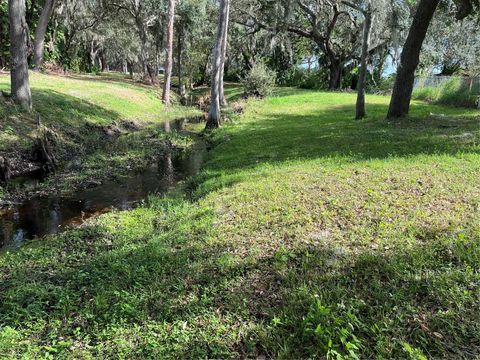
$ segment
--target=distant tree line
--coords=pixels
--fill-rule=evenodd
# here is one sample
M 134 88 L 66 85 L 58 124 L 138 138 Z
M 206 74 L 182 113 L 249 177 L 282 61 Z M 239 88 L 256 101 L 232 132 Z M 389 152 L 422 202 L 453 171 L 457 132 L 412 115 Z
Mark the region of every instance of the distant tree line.
M 12 97 L 27 109 L 32 108 L 27 69 L 88 72 L 96 73 L 108 70 L 122 71 L 147 82 L 156 83 L 160 72 L 164 72 L 163 102 L 170 105 L 171 75 L 176 76 L 175 84 L 182 98 L 196 85 L 211 84 L 212 96 L 207 127 L 219 127 L 221 117 L 220 110 L 226 103 L 223 88 L 224 79 L 241 80 L 255 64 L 261 62 L 274 71 L 278 82 L 287 85 L 297 85 L 297 74 L 302 73 L 314 87 L 336 90 L 348 87 L 358 90 L 356 118 L 365 117 L 365 91 L 382 82 L 386 64 L 391 63 L 398 67 L 388 118 L 398 118 L 408 114 L 415 74 L 435 69 L 444 74 L 462 73 L 471 75 L 479 71 L 478 59 L 480 46 L 476 0 L 393 0 L 111 0 L 0 0 L 0 44 L 0 66 L 10 69 L 12 74 Z M 309 58 L 309 69 L 304 69 L 298 65 Z

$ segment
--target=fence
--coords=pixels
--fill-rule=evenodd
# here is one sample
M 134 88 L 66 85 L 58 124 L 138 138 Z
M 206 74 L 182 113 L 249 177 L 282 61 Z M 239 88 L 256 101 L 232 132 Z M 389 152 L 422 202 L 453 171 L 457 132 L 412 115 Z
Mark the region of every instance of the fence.
M 471 95 L 480 95 L 480 77 L 463 77 L 441 76 L 430 76 L 426 77 L 418 77 L 415 79 L 414 88 L 415 90 L 429 87 L 430 88 L 437 88 L 445 86 L 449 82 L 453 80 L 459 80 L 461 89 L 468 89 L 468 93 Z
M 467 107 L 475 107 L 480 109 L 480 77 L 463 77 L 441 76 L 430 76 L 428 77 L 416 77 L 414 84 L 414 91 L 413 96 L 417 99 L 448 105 Z

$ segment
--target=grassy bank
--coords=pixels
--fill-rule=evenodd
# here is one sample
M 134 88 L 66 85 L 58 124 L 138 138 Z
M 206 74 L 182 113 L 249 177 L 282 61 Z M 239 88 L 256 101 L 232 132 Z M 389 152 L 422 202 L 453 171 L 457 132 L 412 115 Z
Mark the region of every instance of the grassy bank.
M 143 208 L 103 216 L 83 227 L 39 242 L 27 248 L 0 256 L 0 354 L 7 356 L 94 358 L 110 357 L 151 358 L 318 358 L 472 358 L 480 354 L 479 268 L 480 254 L 479 118 L 476 112 L 414 103 L 412 117 L 399 124 L 384 121 L 388 100 L 384 97 L 369 97 L 369 120 L 359 122 L 353 120 L 355 95 L 292 90 L 283 90 L 268 100 L 250 102 L 242 116 L 210 136 L 216 144 L 202 174 L 185 184 L 190 196 L 153 197 Z
M 167 111 L 160 101 L 159 88 L 136 83 L 119 74 L 108 74 L 99 76 L 77 75 L 62 76 L 32 73 L 30 77 L 34 107 L 33 114 L 22 113 L 8 100 L 0 99 L 0 155 L 10 160 L 15 173 L 26 173 L 36 165 L 31 158 L 32 148 L 38 133 L 34 114 L 40 114 L 42 124 L 51 131 L 54 153 L 59 162 L 73 162 L 68 166 L 62 166 L 55 176 L 42 185 L 41 191 L 45 192 L 70 190 L 87 181 L 100 181 L 130 172 L 133 168 L 145 166 L 160 148 L 158 142 L 165 139 L 162 126 L 166 121 L 198 114 L 197 110 L 175 106 Z M 20 188 L 10 186 L 3 189 L 4 197 L 25 195 Z M 0 90 L 9 91 L 9 74 L 0 74 Z M 110 130 L 121 131 L 121 135 L 107 136 L 104 132 Z M 189 139 L 176 139 L 181 146 Z

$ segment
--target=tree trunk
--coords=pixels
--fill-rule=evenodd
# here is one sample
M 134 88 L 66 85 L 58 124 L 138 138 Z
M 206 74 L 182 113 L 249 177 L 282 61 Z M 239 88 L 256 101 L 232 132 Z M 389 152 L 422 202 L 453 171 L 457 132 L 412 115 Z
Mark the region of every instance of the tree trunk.
M 11 165 L 7 158 L 1 157 L 0 155 L 0 182 L 7 182 L 11 177 L 12 176 Z
M 101 54 L 102 62 L 102 72 L 109 71 L 109 66 L 108 61 L 106 55 L 104 51 L 103 50 Z
M 95 70 L 97 55 L 100 49 L 97 47 L 95 41 L 92 40 L 91 42 L 90 51 L 91 70 L 92 72 Z
M 145 27 L 145 22 L 142 16 L 142 2 L 139 0 L 133 0 L 134 12 L 134 18 L 137 29 L 138 34 L 140 41 L 140 63 L 143 80 L 146 80 L 147 74 L 148 51 L 147 46 L 148 36 Z
M 25 0 L 9 0 L 10 43 L 11 59 L 11 91 L 12 99 L 26 110 L 30 111 L 32 108 L 31 92 L 29 84 L 29 80 L 27 56 L 27 28 L 25 17 Z
M 34 15 L 37 5 L 37 4 L 36 0 L 31 0 L 30 3 L 30 7 L 27 7 L 27 3 L 28 3 L 26 0 L 26 22 L 29 29 L 30 29 L 33 27 L 34 19 Z
M 170 105 L 170 93 L 171 81 L 173 62 L 173 42 L 174 24 L 175 4 L 175 0 L 168 0 L 168 10 L 167 15 L 168 19 L 167 30 L 166 58 L 165 65 L 164 78 L 164 82 L 162 100 L 165 105 Z
M 182 24 L 178 24 L 177 45 L 177 66 L 179 90 L 182 103 L 184 101 L 185 93 L 185 89 L 183 77 L 183 65 L 182 61 L 183 53 L 183 33 Z
M 439 3 L 439 0 L 421 0 L 416 11 L 410 30 L 401 54 L 401 61 L 399 66 L 387 117 L 389 119 L 401 118 L 408 115 L 410 103 L 414 82 L 415 72 L 419 62 L 420 51 L 428 29 L 430 22 Z
M 332 59 L 330 63 L 329 69 L 330 73 L 329 78 L 329 90 L 338 90 L 341 88 L 342 72 L 342 65 L 340 61 L 336 59 Z
M 224 88 L 224 84 L 225 62 L 228 43 L 228 36 L 230 5 L 230 0 L 226 0 L 226 10 L 225 27 L 222 42 L 222 54 L 219 84 L 219 89 L 220 103 L 223 107 L 227 106 L 227 102 L 225 97 Z
M 141 43 L 140 65 L 143 79 L 146 80 L 147 68 L 148 55 L 147 54 L 147 35 L 144 28 L 143 27 L 143 20 L 139 18 L 137 21 L 137 26 Z
M 43 65 L 44 53 L 44 46 L 45 36 L 48 26 L 50 18 L 53 12 L 55 0 L 46 0 L 40 16 L 36 30 L 34 44 L 34 60 L 33 58 L 34 66 L 34 70 L 39 71 Z
M 219 91 L 220 85 L 220 79 L 222 63 L 222 48 L 225 31 L 227 12 L 227 0 L 220 0 L 220 8 L 216 38 L 216 44 L 214 50 L 211 89 L 211 104 L 207 120 L 206 127 L 208 129 L 220 127 L 221 116 L 220 101 L 220 95 Z
M 201 77 L 199 81 L 199 84 L 202 85 L 206 85 L 208 84 L 208 80 L 210 73 L 208 67 L 209 67 L 209 63 L 210 57 L 207 57 L 206 61 L 203 65 L 201 71 Z
M 366 84 L 367 66 L 367 62 L 368 50 L 370 39 L 370 33 L 372 20 L 371 13 L 371 9 L 369 5 L 367 9 L 364 13 L 365 18 L 364 23 L 362 44 L 361 65 L 359 74 L 358 87 L 358 91 L 356 105 L 356 119 L 359 120 L 364 118 L 366 114 L 365 109 L 365 90 Z
M 100 54 L 99 56 L 98 54 L 97 58 L 99 66 L 99 67 L 98 71 L 101 72 L 103 72 L 104 67 L 103 60 Z

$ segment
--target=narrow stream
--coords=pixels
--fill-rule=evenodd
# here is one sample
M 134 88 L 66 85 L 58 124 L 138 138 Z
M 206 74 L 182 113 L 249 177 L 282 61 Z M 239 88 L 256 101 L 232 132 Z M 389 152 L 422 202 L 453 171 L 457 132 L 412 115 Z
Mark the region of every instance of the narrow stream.
M 173 188 L 178 182 L 199 172 L 207 152 L 205 144 L 199 140 L 191 151 L 164 155 L 156 165 L 149 168 L 140 174 L 134 174 L 121 181 L 108 182 L 94 188 L 79 191 L 69 197 L 61 197 L 55 196 L 30 199 L 5 211 L 0 210 L 0 249 L 20 247 L 29 240 L 51 234 L 59 233 L 69 227 L 81 225 L 86 219 L 115 209 L 124 210 L 132 209 L 152 194 L 162 194 Z M 164 131 L 183 131 L 187 123 L 193 120 L 183 119 L 170 122 L 164 125 Z

